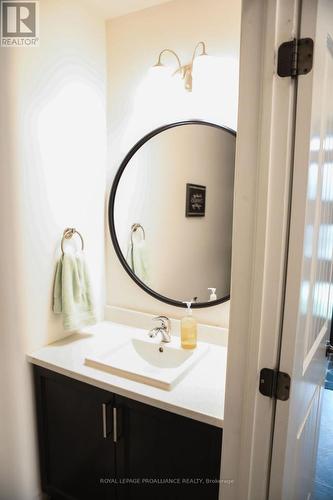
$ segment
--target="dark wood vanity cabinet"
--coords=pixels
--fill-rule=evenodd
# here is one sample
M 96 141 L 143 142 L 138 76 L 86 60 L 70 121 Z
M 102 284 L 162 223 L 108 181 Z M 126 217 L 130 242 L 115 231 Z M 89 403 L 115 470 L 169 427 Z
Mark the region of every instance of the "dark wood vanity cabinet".
M 215 427 L 119 396 L 39 367 L 34 366 L 41 473 L 43 491 L 50 495 L 52 499 L 83 500 L 115 499 L 120 500 L 144 499 L 175 500 L 218 500 L 218 479 L 220 475 L 220 460 L 222 441 L 222 430 Z
M 114 397 L 108 392 L 41 368 L 34 367 L 36 397 L 41 476 L 43 491 L 49 494 L 53 499 L 81 499 L 85 500 L 115 498 L 115 485 L 105 486 L 99 479 L 115 477 L 115 450 L 113 440 L 104 438 L 103 419 L 103 404 L 111 405 Z
M 121 412 L 122 429 L 117 452 L 117 457 L 120 465 L 118 469 L 119 477 L 128 478 L 140 478 L 139 486 L 131 485 L 120 488 L 119 500 L 135 500 L 140 497 L 149 500 L 178 500 L 189 499 L 206 500 L 218 498 L 218 486 L 216 482 L 220 474 L 220 461 L 222 438 L 222 430 L 196 421 L 191 419 L 182 417 L 129 399 L 116 396 L 116 400 Z M 144 491 L 144 495 L 138 495 L 138 490 Z

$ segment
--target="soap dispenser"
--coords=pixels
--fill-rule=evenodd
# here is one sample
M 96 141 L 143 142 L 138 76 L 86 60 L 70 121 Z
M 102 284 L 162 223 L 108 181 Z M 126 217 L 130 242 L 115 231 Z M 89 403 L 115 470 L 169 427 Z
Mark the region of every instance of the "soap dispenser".
M 192 311 L 191 307 L 192 303 L 191 301 L 187 302 L 183 302 L 187 307 L 187 315 L 181 319 L 181 344 L 182 348 L 189 349 L 194 349 L 197 345 L 197 323 L 196 319 L 192 315 Z
M 208 289 L 210 292 L 210 296 L 209 300 L 210 302 L 213 301 L 217 300 L 216 289 L 217 288 L 208 288 Z

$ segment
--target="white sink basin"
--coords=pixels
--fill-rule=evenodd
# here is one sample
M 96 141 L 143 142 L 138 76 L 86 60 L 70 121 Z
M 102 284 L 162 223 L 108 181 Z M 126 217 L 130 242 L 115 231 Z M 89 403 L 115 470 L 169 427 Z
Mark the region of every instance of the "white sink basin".
M 96 355 L 89 356 L 85 358 L 85 364 L 89 366 L 111 372 L 113 374 L 158 387 L 163 389 L 170 390 L 201 357 L 208 351 L 208 344 L 198 344 L 196 348 L 192 350 L 183 349 L 177 345 L 178 339 L 169 344 L 165 343 L 161 344 L 154 341 L 149 341 L 134 338 L 115 348 Z M 158 349 L 162 346 L 163 352 Z

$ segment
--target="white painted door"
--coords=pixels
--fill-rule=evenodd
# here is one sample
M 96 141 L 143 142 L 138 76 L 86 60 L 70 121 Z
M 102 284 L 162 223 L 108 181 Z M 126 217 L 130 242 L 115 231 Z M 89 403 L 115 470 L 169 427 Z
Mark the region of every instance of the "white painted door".
M 303 500 L 311 498 L 315 467 L 321 407 L 321 397 L 327 362 L 325 354 L 325 344 L 328 339 L 332 304 L 333 196 L 333 0 L 303 0 L 301 19 L 300 36 L 314 38 L 314 65 L 310 74 L 299 77 L 298 86 L 293 184 L 285 302 L 282 335 L 280 370 L 290 374 L 292 381 L 289 402 L 277 401 L 274 428 L 269 498 L 273 500 Z

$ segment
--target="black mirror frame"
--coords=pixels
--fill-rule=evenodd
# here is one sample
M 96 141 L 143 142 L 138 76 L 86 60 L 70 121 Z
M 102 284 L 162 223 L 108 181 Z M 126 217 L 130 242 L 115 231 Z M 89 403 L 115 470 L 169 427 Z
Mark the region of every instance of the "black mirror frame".
M 166 297 L 156 292 L 150 288 L 138 278 L 128 265 L 119 245 L 116 233 L 114 217 L 114 207 L 117 189 L 122 175 L 129 162 L 136 152 L 148 141 L 155 136 L 169 129 L 185 125 L 199 124 L 216 128 L 221 129 L 236 137 L 236 132 L 232 129 L 209 122 L 198 120 L 187 120 L 168 124 L 155 129 L 147 134 L 134 145 L 124 158 L 116 174 L 112 184 L 109 200 L 108 209 L 109 228 L 112 242 L 116 253 L 123 267 L 127 273 L 138 286 L 151 296 L 160 301 L 173 306 L 184 308 L 183 302 Z M 209 302 L 193 303 L 191 308 L 201 308 L 212 307 L 230 300 L 230 294 L 214 301 Z

